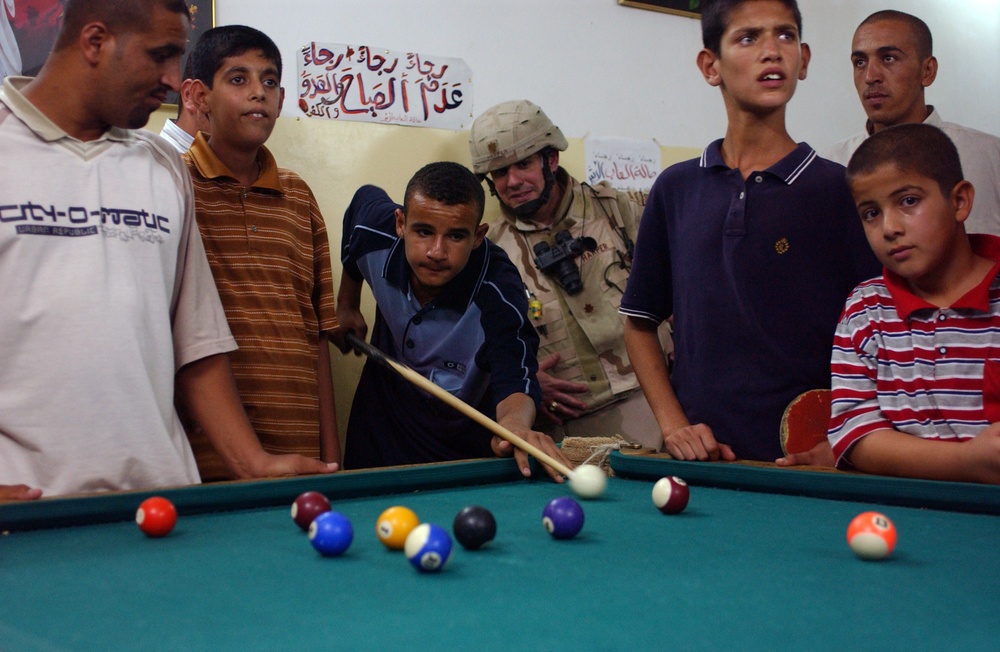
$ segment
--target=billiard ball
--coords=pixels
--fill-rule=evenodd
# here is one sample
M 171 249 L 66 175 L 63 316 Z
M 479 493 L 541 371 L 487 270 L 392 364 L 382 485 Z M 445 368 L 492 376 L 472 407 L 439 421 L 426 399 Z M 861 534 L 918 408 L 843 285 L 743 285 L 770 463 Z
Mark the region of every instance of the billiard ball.
M 436 572 L 441 570 L 450 558 L 453 545 L 451 538 L 444 529 L 434 524 L 426 523 L 415 526 L 406 538 L 405 553 L 412 565 L 422 572 Z
M 664 514 L 678 514 L 684 510 L 689 502 L 690 492 L 689 488 L 685 481 L 680 478 L 671 476 L 662 478 L 655 483 L 652 492 L 652 499 L 655 506 Z
M 347 550 L 353 541 L 353 528 L 348 518 L 342 514 L 334 511 L 327 511 L 318 515 L 310 524 L 308 532 L 309 539 L 314 548 L 324 556 L 338 556 Z
M 573 469 L 569 476 L 569 484 L 571 489 L 580 497 L 586 499 L 591 499 L 596 498 L 602 495 L 607 485 L 607 478 L 602 470 L 596 466 L 587 464 L 583 464 Z
M 894 549 L 897 537 L 896 528 L 889 518 L 880 513 L 871 511 L 860 514 L 851 521 L 847 530 L 847 540 L 852 551 L 860 558 L 867 560 L 878 560 L 889 556 Z
M 291 516 L 295 523 L 304 531 L 308 531 L 312 522 L 316 516 L 325 512 L 330 511 L 331 507 L 329 500 L 321 493 L 313 491 L 308 491 L 298 496 L 291 507 Z
M 177 521 L 177 512 L 175 506 L 164 497 L 149 497 L 141 503 L 136 513 L 136 522 L 141 531 L 150 537 L 156 538 L 165 536 L 171 532 Z
M 582 529 L 584 522 L 584 514 L 581 505 L 571 498 L 563 496 L 551 500 L 546 506 L 543 512 L 543 525 L 550 535 L 557 539 L 570 539 L 577 535 Z
M 464 548 L 470 550 L 477 550 L 485 544 L 494 539 L 497 527 L 495 519 L 491 512 L 482 506 L 466 506 L 456 516 L 453 523 L 453 530 L 455 537 Z
M 376 532 L 379 539 L 389 550 L 403 550 L 407 538 L 411 531 L 420 523 L 416 514 L 408 508 L 400 506 L 392 506 L 381 513 L 376 524 Z

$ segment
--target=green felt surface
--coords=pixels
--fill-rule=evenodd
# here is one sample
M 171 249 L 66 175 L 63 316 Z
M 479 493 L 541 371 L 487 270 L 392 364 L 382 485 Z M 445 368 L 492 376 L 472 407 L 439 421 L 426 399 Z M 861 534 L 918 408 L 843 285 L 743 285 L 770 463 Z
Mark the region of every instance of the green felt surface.
M 582 503 L 587 517 L 583 532 L 573 541 L 553 541 L 540 525 L 545 502 L 568 491 L 549 482 L 515 482 L 340 499 L 328 488 L 336 509 L 353 520 L 355 542 L 341 558 L 321 558 L 290 519 L 286 505 L 185 515 L 167 539 L 149 540 L 130 522 L 16 532 L 0 537 L 0 650 L 156 649 L 171 650 L 322 649 L 525 650 L 550 649 L 608 650 L 827 649 L 994 650 L 1000 638 L 1000 569 L 994 549 L 1000 539 L 1000 519 L 988 516 L 901 507 L 883 508 L 899 529 L 895 556 L 884 562 L 863 562 L 853 557 L 843 537 L 849 520 L 871 504 L 695 486 L 689 507 L 681 516 L 663 516 L 651 506 L 649 481 L 613 478 L 603 499 Z M 419 574 L 400 553 L 387 551 L 376 539 L 373 526 L 380 511 L 394 504 L 410 505 L 422 519 L 448 527 L 461 506 L 480 503 L 493 511 L 499 524 L 496 542 L 476 553 L 457 548 L 442 574 Z
M 689 483 L 715 487 L 730 488 L 843 500 L 868 501 L 886 505 L 909 506 L 988 514 L 1000 514 L 1000 486 L 969 483 L 947 482 L 879 476 L 802 467 L 783 468 L 764 463 L 722 462 L 707 463 L 676 460 L 662 454 L 626 454 L 613 452 L 609 463 L 619 476 L 654 481 L 666 475 L 674 475 L 685 478 Z

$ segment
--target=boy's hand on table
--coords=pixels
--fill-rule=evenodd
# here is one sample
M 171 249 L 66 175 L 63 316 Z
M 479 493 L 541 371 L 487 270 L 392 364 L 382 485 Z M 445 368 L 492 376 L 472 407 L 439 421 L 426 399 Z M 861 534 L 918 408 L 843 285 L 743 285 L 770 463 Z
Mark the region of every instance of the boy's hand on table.
M 252 475 L 257 478 L 276 477 L 294 475 L 309 475 L 333 473 L 339 469 L 339 463 L 327 463 L 305 456 L 294 454 L 275 455 L 266 453 L 256 460 L 252 468 Z
M 43 490 L 29 487 L 23 484 L 18 485 L 0 485 L 0 502 L 5 501 L 13 501 L 34 500 L 40 498 Z
M 574 464 L 564 456 L 561 450 L 549 436 L 537 431 L 522 429 L 509 428 L 511 432 L 555 459 L 561 462 L 568 467 L 572 468 Z M 514 446 L 509 442 L 494 434 L 491 443 L 491 447 L 495 455 L 502 457 L 514 456 L 519 468 L 525 477 L 530 477 L 529 455 Z M 546 465 L 542 464 L 547 474 L 557 483 L 561 483 L 565 480 L 559 471 Z
M 786 467 L 799 465 L 820 466 L 826 466 L 833 467 L 836 463 L 829 441 L 824 441 L 819 443 L 811 449 L 801 453 L 789 454 L 775 461 L 777 465 Z
M 716 461 L 718 460 L 733 461 L 737 458 L 728 445 L 718 443 L 709 427 L 704 424 L 694 424 L 674 429 L 664 436 L 665 449 L 673 458 L 681 460 Z
M 957 445 L 967 447 L 970 463 L 970 468 L 974 469 L 975 481 L 993 484 L 1000 484 L 1000 423 L 993 423 L 973 438 Z

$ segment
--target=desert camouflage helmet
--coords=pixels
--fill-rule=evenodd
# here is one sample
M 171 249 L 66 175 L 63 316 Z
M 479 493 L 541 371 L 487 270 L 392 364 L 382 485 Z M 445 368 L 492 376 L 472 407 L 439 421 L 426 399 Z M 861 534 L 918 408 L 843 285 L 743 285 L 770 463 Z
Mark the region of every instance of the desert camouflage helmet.
M 484 174 L 509 166 L 547 147 L 552 147 L 560 151 L 566 150 L 568 144 L 560 129 L 552 123 L 540 107 L 526 100 L 515 100 L 501 103 L 487 110 L 475 120 L 470 131 L 469 143 L 474 173 Z

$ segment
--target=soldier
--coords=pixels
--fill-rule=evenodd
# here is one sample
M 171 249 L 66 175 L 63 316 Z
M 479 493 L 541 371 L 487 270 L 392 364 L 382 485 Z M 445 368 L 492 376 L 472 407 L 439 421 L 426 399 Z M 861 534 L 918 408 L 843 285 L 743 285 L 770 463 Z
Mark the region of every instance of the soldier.
M 642 194 L 617 192 L 606 181 L 592 186 L 576 181 L 559 164 L 559 153 L 568 147 L 565 137 L 538 106 L 524 99 L 495 105 L 477 118 L 470 132 L 470 149 L 474 172 L 485 180 L 500 203 L 502 219 L 491 227 L 490 239 L 506 250 L 523 277 L 533 319 L 540 336 L 538 377 L 543 393 L 540 413 L 546 420 L 538 426 L 558 440 L 566 436 L 609 436 L 617 434 L 658 450 L 662 444 L 659 428 L 642 394 L 623 344 L 623 319 L 617 311 L 629 274 L 635 237 L 644 202 Z M 668 330 L 661 339 L 667 353 L 671 348 Z

